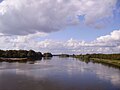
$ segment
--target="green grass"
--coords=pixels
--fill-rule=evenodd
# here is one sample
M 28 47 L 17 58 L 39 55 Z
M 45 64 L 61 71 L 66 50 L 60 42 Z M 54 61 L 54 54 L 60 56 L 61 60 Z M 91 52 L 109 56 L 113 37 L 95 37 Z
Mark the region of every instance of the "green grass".
M 90 58 L 91 61 L 99 63 L 107 64 L 107 65 L 116 67 L 120 68 L 120 60 L 114 60 L 104 59 L 94 58 Z

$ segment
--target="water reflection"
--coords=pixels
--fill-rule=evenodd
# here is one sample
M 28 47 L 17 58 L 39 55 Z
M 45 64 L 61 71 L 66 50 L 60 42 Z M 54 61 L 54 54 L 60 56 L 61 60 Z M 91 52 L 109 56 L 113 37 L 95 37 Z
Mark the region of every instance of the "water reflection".
M 37 62 L 35 61 L 28 61 L 27 63 L 31 64 L 35 64 Z
M 0 90 L 43 90 L 99 90 L 119 90 L 120 88 L 120 70 L 118 69 L 108 67 L 103 65 L 90 62 L 88 63 L 80 61 L 76 59 L 70 58 L 62 58 L 54 57 L 50 59 L 47 59 L 43 58 L 42 60 L 34 61 L 30 61 L 26 63 L 20 63 L 18 62 L 14 63 L 10 63 L 4 62 L 0 63 Z
M 51 57 L 43 57 L 44 60 L 51 60 L 53 58 Z

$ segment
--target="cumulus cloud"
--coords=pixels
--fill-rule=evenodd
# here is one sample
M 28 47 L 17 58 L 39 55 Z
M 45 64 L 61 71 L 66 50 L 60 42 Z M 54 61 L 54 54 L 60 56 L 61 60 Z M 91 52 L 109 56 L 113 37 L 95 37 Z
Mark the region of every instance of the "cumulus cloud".
M 47 36 L 47 34 L 46 33 L 42 33 L 38 32 L 34 34 L 30 34 L 25 36 L 21 36 L 13 35 L 15 36 L 7 35 L 0 34 L 0 48 L 3 49 L 35 49 L 33 50 L 40 49 L 35 47 L 38 46 L 37 42 L 38 44 L 37 39 L 38 39 L 42 37 Z
M 114 30 L 113 33 L 112 31 L 110 35 L 102 36 L 98 38 L 97 37 L 97 41 L 102 42 L 107 42 L 116 41 L 120 41 L 120 30 Z
M 79 23 L 78 15 L 79 16 L 84 16 L 85 20 L 83 21 L 88 24 L 92 24 L 97 21 L 102 19 L 105 18 L 112 16 L 113 11 L 116 4 L 117 0 L 5 0 L 0 3 L 0 33 L 6 34 L 17 35 L 25 35 L 32 34 L 38 32 L 43 32 L 47 33 L 57 31 L 62 29 L 70 25 L 74 25 Z
M 89 42 L 77 40 L 72 39 L 72 38 L 66 41 L 60 41 L 52 40 L 48 39 L 40 41 L 36 39 L 40 38 L 40 36 L 46 36 L 47 34 L 43 33 L 29 34 L 31 35 L 21 36 L 5 36 L 1 34 L 0 42 L 1 40 L 0 48 L 3 49 L 28 49 L 26 50 L 32 49 L 38 51 L 44 52 L 61 53 L 67 53 L 71 54 L 75 53 L 76 54 L 85 53 L 83 54 L 88 53 L 120 53 L 120 30 L 116 30 L 110 33 L 112 34 L 109 35 L 98 37 L 96 40 Z

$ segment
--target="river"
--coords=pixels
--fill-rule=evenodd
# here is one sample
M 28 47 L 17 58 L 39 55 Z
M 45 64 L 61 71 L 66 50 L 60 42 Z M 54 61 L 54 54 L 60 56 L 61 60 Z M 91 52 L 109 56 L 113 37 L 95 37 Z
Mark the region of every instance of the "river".
M 83 62 L 77 59 L 73 58 L 64 58 L 54 57 L 50 59 L 44 59 L 36 61 L 31 61 L 23 63 L 21 63 L 15 62 L 17 63 L 0 62 L 0 90 L 120 90 L 120 70 L 112 67 L 104 66 L 105 65 L 89 62 L 90 63 Z

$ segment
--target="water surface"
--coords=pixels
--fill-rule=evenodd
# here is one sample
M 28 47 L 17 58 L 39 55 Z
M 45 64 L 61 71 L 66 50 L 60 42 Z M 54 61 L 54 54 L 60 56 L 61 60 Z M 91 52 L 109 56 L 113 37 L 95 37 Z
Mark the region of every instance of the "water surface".
M 93 62 L 87 63 L 83 62 L 79 60 L 72 58 L 64 58 L 54 57 L 51 59 L 44 59 L 33 62 L 31 61 L 24 63 L 15 63 L 1 62 L 0 65 L 0 90 L 120 90 L 120 70 L 111 67 L 105 66 L 101 64 L 91 63 Z

